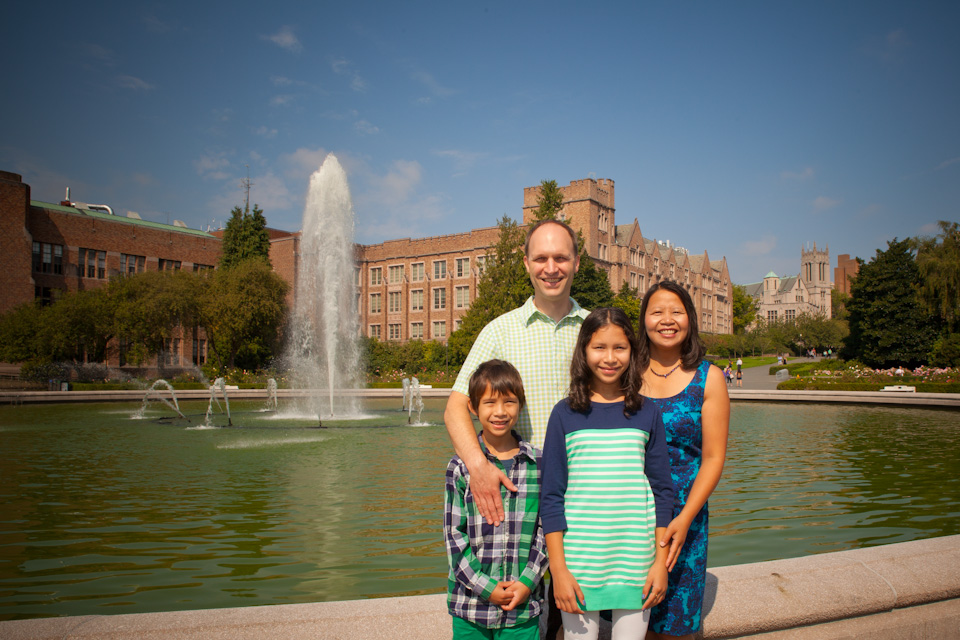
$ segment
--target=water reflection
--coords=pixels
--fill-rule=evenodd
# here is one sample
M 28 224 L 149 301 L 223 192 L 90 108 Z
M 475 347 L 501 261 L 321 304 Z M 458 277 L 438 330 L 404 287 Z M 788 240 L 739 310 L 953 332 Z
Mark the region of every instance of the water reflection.
M 445 589 L 446 566 L 440 529 L 443 469 L 452 452 L 440 420 L 442 401 L 429 401 L 423 418 L 435 426 L 410 429 L 392 399 L 370 407 L 379 416 L 321 430 L 298 428 L 255 412 L 261 403 L 237 406 L 233 422 L 257 428 L 194 430 L 176 420 L 129 420 L 131 409 L 116 405 L 0 407 L 0 502 L 0 619 L 206 608 L 435 593 Z M 710 566 L 750 562 L 959 533 L 960 487 L 954 471 L 960 462 L 956 412 L 832 406 L 743 404 L 734 406 L 728 467 L 712 503 Z M 183 408 L 202 417 L 205 404 Z

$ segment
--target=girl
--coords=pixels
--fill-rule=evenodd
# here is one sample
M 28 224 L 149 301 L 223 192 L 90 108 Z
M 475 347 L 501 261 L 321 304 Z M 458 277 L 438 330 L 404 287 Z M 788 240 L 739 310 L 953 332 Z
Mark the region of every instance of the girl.
M 543 455 L 541 518 L 546 539 L 556 602 L 562 614 L 565 639 L 595 639 L 599 632 L 599 610 L 613 610 L 613 640 L 644 638 L 651 608 L 662 599 L 667 585 L 666 548 L 656 548 L 656 539 L 664 536 L 672 514 L 674 497 L 661 414 L 652 402 L 644 402 L 640 394 L 641 378 L 636 359 L 637 339 L 629 319 L 621 309 L 606 308 L 593 311 L 583 322 L 572 359 L 569 397 L 555 406 L 548 423 Z
M 642 373 L 644 393 L 663 413 L 673 480 L 677 491 L 673 517 L 663 536 L 658 534 L 659 548 L 668 547 L 669 585 L 665 602 L 653 609 L 648 640 L 680 636 L 692 639 L 700 626 L 706 568 L 708 524 L 707 499 L 717 485 L 724 465 L 729 423 L 729 397 L 720 369 L 703 360 L 704 350 L 698 335 L 697 312 L 686 289 L 672 281 L 663 281 L 648 289 L 641 306 L 642 333 L 639 341 L 638 364 Z M 738 359 L 737 387 L 741 380 L 740 363 Z

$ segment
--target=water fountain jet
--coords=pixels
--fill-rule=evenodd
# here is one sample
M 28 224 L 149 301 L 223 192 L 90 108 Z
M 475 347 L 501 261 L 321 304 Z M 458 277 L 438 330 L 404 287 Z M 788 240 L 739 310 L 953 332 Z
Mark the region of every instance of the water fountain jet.
M 304 210 L 291 337 L 286 357 L 293 387 L 315 390 L 299 403 L 301 412 L 316 416 L 321 423 L 323 417 L 360 415 L 360 403 L 356 395 L 339 392 L 360 387 L 361 373 L 354 244 L 354 211 L 345 172 L 334 155 L 330 153 L 311 178 Z

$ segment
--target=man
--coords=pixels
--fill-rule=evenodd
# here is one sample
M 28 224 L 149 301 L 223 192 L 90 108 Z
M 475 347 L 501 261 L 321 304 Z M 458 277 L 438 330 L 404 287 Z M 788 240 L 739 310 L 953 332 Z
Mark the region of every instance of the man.
M 583 319 L 588 315 L 570 296 L 573 279 L 580 266 L 576 235 L 569 226 L 557 220 L 542 220 L 528 231 L 524 252 L 524 265 L 531 279 L 535 293 L 524 305 L 493 320 L 481 331 L 459 374 L 448 401 L 444 417 L 446 426 L 455 450 L 469 471 L 471 486 L 479 511 L 488 522 L 496 526 L 503 521 L 504 514 L 500 491 L 501 484 L 511 491 L 517 490 L 499 469 L 487 460 L 480 448 L 468 408 L 468 384 L 470 377 L 479 364 L 490 359 L 505 359 L 518 369 L 524 384 L 527 403 L 521 414 L 516 427 L 522 438 L 538 448 L 542 447 L 548 419 L 554 405 L 567 394 L 570 362 Z

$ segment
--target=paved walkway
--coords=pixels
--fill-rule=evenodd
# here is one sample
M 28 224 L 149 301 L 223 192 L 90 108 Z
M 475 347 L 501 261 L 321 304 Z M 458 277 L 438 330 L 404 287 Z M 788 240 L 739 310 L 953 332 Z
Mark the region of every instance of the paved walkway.
M 762 365 L 754 367 L 743 369 L 743 373 L 742 388 L 753 390 L 776 390 L 777 386 L 776 375 L 769 375 L 769 370 L 772 365 Z M 810 358 L 789 358 L 789 364 L 819 360 Z M 727 359 L 718 359 L 716 363 L 725 365 Z M 735 379 L 729 386 L 730 389 L 737 388 Z M 733 362 L 734 376 L 736 367 L 734 358 Z

